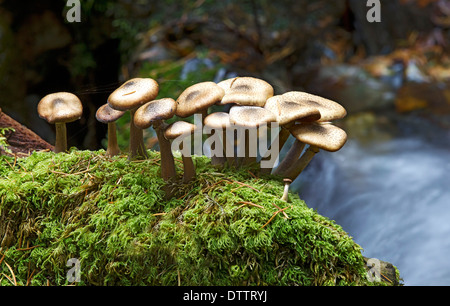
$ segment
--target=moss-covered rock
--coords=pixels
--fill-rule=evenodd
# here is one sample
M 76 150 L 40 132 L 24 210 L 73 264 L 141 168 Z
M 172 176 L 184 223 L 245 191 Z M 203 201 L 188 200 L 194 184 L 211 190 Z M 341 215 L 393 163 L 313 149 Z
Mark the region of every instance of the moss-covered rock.
M 280 200 L 283 190 L 282 180 L 268 176 L 258 178 L 252 168 L 218 170 L 211 166 L 208 157 L 196 157 L 197 177 L 192 183 L 184 185 L 177 182 L 165 183 L 159 176 L 159 152 L 150 151 L 147 160 L 129 162 L 126 156 L 106 158 L 103 151 L 96 152 L 72 150 L 69 154 L 48 152 L 34 153 L 29 157 L 18 159 L 0 156 L 0 274 L 0 285 L 46 285 L 67 285 L 68 259 L 79 259 L 81 275 L 79 285 L 370 285 L 361 249 L 341 227 L 308 207 L 297 195 L 290 194 L 288 202 Z M 164 185 L 174 191 L 171 199 L 166 199 Z M 180 175 L 182 163 L 179 157 L 176 161 Z

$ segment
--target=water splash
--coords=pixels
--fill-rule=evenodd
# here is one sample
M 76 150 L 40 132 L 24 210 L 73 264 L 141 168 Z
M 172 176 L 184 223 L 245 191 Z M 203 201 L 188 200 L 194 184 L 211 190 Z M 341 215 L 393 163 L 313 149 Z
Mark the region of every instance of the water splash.
M 425 140 L 416 137 L 398 139 L 365 147 L 352 139 L 337 153 L 320 152 L 292 186 L 310 207 L 340 224 L 364 249 L 364 256 L 388 261 L 397 266 L 406 285 L 450 285 L 450 262 L 447 257 L 450 251 L 450 149 L 428 144 Z

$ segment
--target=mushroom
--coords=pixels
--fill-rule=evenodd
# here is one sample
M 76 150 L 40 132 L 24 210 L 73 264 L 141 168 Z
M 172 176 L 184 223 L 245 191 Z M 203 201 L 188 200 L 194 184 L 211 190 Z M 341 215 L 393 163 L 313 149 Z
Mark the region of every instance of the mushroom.
M 273 87 L 268 83 L 264 80 L 252 77 L 238 77 L 230 79 L 224 80 L 218 83 L 219 86 L 225 90 L 225 94 L 219 103 L 216 104 L 220 105 L 224 105 L 232 103 L 237 105 L 254 106 L 258 106 L 263 107 L 269 97 L 273 96 L 274 92 Z
M 185 89 L 176 100 L 177 106 L 175 114 L 180 117 L 185 118 L 197 113 L 202 114 L 202 122 L 207 115 L 209 107 L 215 104 L 220 101 L 225 93 L 223 89 L 214 82 L 202 82 L 191 86 Z
M 154 80 L 150 78 L 133 78 L 124 83 L 111 94 L 108 99 L 108 103 L 113 109 L 123 111 L 130 111 L 131 116 L 130 125 L 130 151 L 129 160 L 133 159 L 137 157 L 147 157 L 146 149 L 143 138 L 143 131 L 135 126 L 134 119 L 135 113 L 138 107 L 154 99 L 158 95 L 159 89 L 158 83 Z
M 320 111 L 315 107 L 299 101 L 293 101 L 280 95 L 276 95 L 267 100 L 264 108 L 269 110 L 277 116 L 277 121 L 281 128 L 278 137 L 275 141 L 278 141 L 279 150 L 281 151 L 290 134 L 289 128 L 297 122 L 313 122 L 319 120 L 321 117 Z M 303 150 L 303 146 L 296 141 L 289 151 L 290 156 L 289 160 L 296 160 Z M 276 171 L 280 171 L 288 165 L 282 163 L 278 166 Z M 267 171 L 271 170 L 269 167 Z
M 211 161 L 212 164 L 223 164 L 225 161 L 228 162 L 229 166 L 234 166 L 234 144 L 229 141 L 227 135 L 227 130 L 230 126 L 230 115 L 225 112 L 214 112 L 206 117 L 204 120 L 204 124 L 207 128 L 212 129 L 217 133 L 222 132 L 221 135 L 223 156 L 222 157 L 214 155 L 212 156 Z
M 265 124 L 276 121 L 276 116 L 270 111 L 262 107 L 254 106 L 233 106 L 230 110 L 229 114 L 230 116 L 230 123 L 237 125 L 239 129 L 244 129 L 245 133 L 244 142 L 245 151 L 243 159 L 238 158 L 238 164 L 249 164 L 256 161 L 256 144 L 253 151 L 252 149 L 253 154 L 249 151 L 253 148 L 250 147 L 250 129 L 256 129 L 256 136 L 258 132 L 258 128 Z M 255 143 L 258 137 L 255 137 Z
M 177 106 L 175 100 L 168 98 L 161 98 L 163 99 L 154 100 L 146 103 L 137 109 L 134 115 L 134 124 L 137 128 L 144 129 L 153 126 L 157 136 L 160 148 L 161 160 L 161 177 L 166 181 L 176 176 L 176 171 L 170 143 L 164 136 L 164 131 L 166 127 L 164 120 L 172 118 L 174 116 Z
M 183 121 L 178 121 L 169 125 L 165 130 L 164 135 L 166 139 L 171 140 L 177 138 L 181 141 L 183 137 L 184 138 L 190 135 L 194 132 L 196 127 L 194 124 Z M 194 164 L 192 158 L 190 154 L 184 154 L 182 149 L 182 159 L 184 168 L 183 180 L 184 184 L 190 182 L 196 176 L 196 172 Z M 183 149 L 183 147 L 179 148 Z
M 320 113 L 320 118 L 313 120 L 314 118 L 309 117 L 308 120 L 299 120 L 305 123 L 314 121 L 319 122 L 327 122 L 344 118 L 347 113 L 344 107 L 334 101 L 315 95 L 304 92 L 296 91 L 291 91 L 281 95 L 282 100 L 297 103 L 305 107 L 317 109 Z M 288 167 L 296 161 L 301 153 L 305 145 L 296 138 L 292 146 L 289 150 L 284 158 L 278 166 L 273 172 L 273 174 L 278 175 L 286 171 Z M 293 126 L 293 122 L 284 127 L 279 133 L 284 135 L 280 137 L 286 141 L 289 134 L 289 128 Z
M 108 125 L 108 141 L 106 155 L 112 157 L 120 154 L 120 149 L 118 145 L 116 131 L 116 120 L 117 120 L 124 115 L 125 111 L 121 111 L 112 109 L 109 104 L 104 104 L 97 110 L 96 114 L 96 118 L 98 121 Z
M 339 151 L 347 141 L 347 135 L 345 131 L 338 127 L 328 122 L 319 123 L 303 124 L 295 125 L 291 130 L 292 134 L 300 141 L 306 144 L 310 144 L 308 148 L 299 159 L 295 161 L 289 169 L 282 173 L 283 177 L 295 180 L 298 176 L 310 162 L 314 156 L 316 154 L 322 149 L 331 152 Z
M 292 182 L 292 180 L 288 178 L 284 178 L 286 179 L 283 179 L 284 184 L 285 183 L 283 195 L 282 194 L 281 200 L 285 201 L 286 202 L 288 201 L 289 189 L 289 187 Z
M 301 103 L 306 106 L 306 105 L 314 107 L 318 109 L 321 115 L 319 122 L 328 122 L 334 120 L 341 119 L 345 117 L 347 113 L 344 107 L 338 103 L 334 101 L 315 95 L 304 92 L 296 91 L 291 91 L 283 94 L 282 97 L 287 100 L 290 101 Z
M 54 148 L 55 153 L 63 152 L 67 151 L 67 137 L 66 124 L 77 120 L 81 117 L 83 110 L 82 103 L 76 95 L 66 92 L 59 92 L 50 94 L 41 99 L 37 106 L 37 110 L 40 117 L 52 124 L 55 124 L 56 131 L 55 149 Z

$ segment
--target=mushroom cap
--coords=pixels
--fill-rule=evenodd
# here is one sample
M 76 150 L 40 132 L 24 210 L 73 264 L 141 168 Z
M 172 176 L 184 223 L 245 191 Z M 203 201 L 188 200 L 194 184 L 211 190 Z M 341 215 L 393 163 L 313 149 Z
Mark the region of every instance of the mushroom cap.
M 169 125 L 164 132 L 164 135 L 166 139 L 174 139 L 178 137 L 191 134 L 195 131 L 196 127 L 194 124 L 188 122 L 182 121 L 178 121 Z
M 176 101 L 177 105 L 176 115 L 183 118 L 188 117 L 205 109 L 215 104 L 220 101 L 225 93 L 223 89 L 214 82 L 202 82 L 191 86 L 185 89 L 181 94 Z
M 230 125 L 230 116 L 228 113 L 224 112 L 214 112 L 205 117 L 203 124 L 213 129 L 220 129 L 225 128 Z
M 328 151 L 333 152 L 337 151 L 342 148 L 345 143 L 347 139 L 347 135 L 345 131 L 338 127 L 330 123 L 313 123 L 311 124 L 300 124 L 296 125 L 290 129 L 292 135 L 302 142 L 307 144 L 312 145 L 324 150 Z
M 110 107 L 110 105 L 106 103 L 99 108 L 98 109 L 96 113 L 96 118 L 98 121 L 106 124 L 117 120 L 121 117 L 122 117 L 125 112 L 126 111 L 122 111 L 116 110 Z
M 81 117 L 83 110 L 82 104 L 79 98 L 75 95 L 71 93 L 65 92 L 59 92 L 50 94 L 41 99 L 39 103 L 37 108 L 39 116 L 44 119 L 50 123 L 65 123 L 72 122 L 79 119 Z
M 228 79 L 220 82 L 217 84 L 225 90 L 225 94 L 221 100 L 218 104 L 223 105 L 231 103 L 234 103 L 238 105 L 257 106 L 264 106 L 268 98 L 274 96 L 274 91 L 272 86 L 267 82 L 261 79 L 256 78 L 252 77 L 235 77 L 237 78 Z
M 262 107 L 256 106 L 232 106 L 229 113 L 230 117 L 230 122 L 241 126 L 248 127 L 257 127 L 263 124 L 271 122 L 276 122 L 276 115 L 270 111 Z
M 269 110 L 277 116 L 277 120 L 280 125 L 284 125 L 293 122 L 297 121 L 302 122 L 311 122 L 319 120 L 321 117 L 321 113 L 317 108 L 301 102 L 294 102 L 289 99 L 284 98 L 282 95 L 277 95 L 268 99 L 265 104 L 264 108 Z
M 108 99 L 108 104 L 114 109 L 122 111 L 125 111 L 136 108 L 156 98 L 159 92 L 159 87 L 158 83 L 154 80 L 150 78 L 134 78 L 129 80 L 123 84 L 113 92 L 110 95 Z
M 291 91 L 283 94 L 282 96 L 288 101 L 299 102 L 305 105 L 309 105 L 318 109 L 321 114 L 321 118 L 317 121 L 322 122 L 326 122 L 334 120 L 341 119 L 345 117 L 347 113 L 344 107 L 338 103 L 334 101 L 315 95 L 304 92 L 296 91 Z
M 137 109 L 134 115 L 134 123 L 138 128 L 145 129 L 149 127 L 156 121 L 168 119 L 172 118 L 174 116 L 177 106 L 175 100 L 171 98 L 161 98 L 163 99 L 154 100 L 146 103 Z
M 290 183 L 288 184 L 292 183 L 292 179 L 286 178 L 284 178 L 283 181 L 285 183 Z

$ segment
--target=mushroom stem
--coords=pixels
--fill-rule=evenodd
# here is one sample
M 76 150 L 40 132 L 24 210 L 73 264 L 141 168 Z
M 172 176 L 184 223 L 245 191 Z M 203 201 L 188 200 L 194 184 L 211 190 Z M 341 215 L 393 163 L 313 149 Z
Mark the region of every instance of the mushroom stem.
M 116 126 L 115 122 L 109 122 L 108 125 L 108 141 L 106 155 L 110 157 L 112 157 L 120 154 L 120 149 L 118 145 L 116 130 Z
M 211 158 L 211 164 L 214 165 L 223 165 L 226 161 L 225 155 L 222 156 L 222 157 L 214 155 Z M 219 133 L 219 129 L 214 129 L 214 133 Z M 222 140 L 222 144 L 223 150 L 221 151 L 225 152 L 225 148 Z M 216 150 L 218 149 L 216 148 L 215 148 Z M 208 134 L 211 135 L 213 134 Z
M 184 169 L 183 179 L 183 183 L 187 183 L 191 181 L 196 175 L 196 170 L 191 156 L 186 156 L 182 154 L 182 158 Z
M 55 143 L 55 147 L 54 151 L 55 153 L 66 152 L 67 150 L 67 133 L 66 124 L 63 122 L 56 122 L 55 125 L 56 130 L 55 131 L 55 138 L 56 136 Z
M 310 162 L 312 159 L 320 150 L 317 146 L 310 145 L 303 155 L 288 169 L 287 168 L 286 172 L 282 175 L 292 180 L 295 180 L 306 167 Z
M 230 142 L 230 141 L 227 136 L 227 129 L 225 128 L 223 128 L 222 137 L 222 141 L 224 156 L 225 157 L 229 167 L 233 167 L 235 164 L 234 148 L 234 144 Z M 227 151 L 232 151 L 232 156 L 228 156 Z M 227 148 L 231 148 L 231 150 L 229 149 Z
M 158 140 L 160 149 L 161 161 L 161 177 L 166 181 L 176 176 L 176 172 L 174 158 L 171 149 L 171 145 L 169 140 L 165 138 L 164 133 L 164 128 L 165 124 L 160 120 L 154 123 L 153 126 L 157 135 Z
M 285 201 L 286 202 L 287 202 L 289 193 L 289 187 L 292 182 L 292 180 L 288 178 L 286 178 L 283 180 L 285 184 L 284 189 L 283 196 L 282 194 L 281 200 Z
M 290 136 L 290 132 L 288 126 L 281 126 L 281 128 L 279 134 L 279 146 L 280 152 L 283 147 L 285 143 L 289 137 Z
M 136 158 L 139 157 L 147 158 L 148 157 L 143 139 L 143 130 L 138 128 L 134 123 L 134 115 L 137 109 L 138 108 L 135 108 L 130 110 L 131 117 L 130 124 L 130 152 L 129 159 L 131 160 Z
M 250 156 L 250 133 L 249 129 L 245 129 L 245 156 L 242 161 L 242 165 L 249 165 L 256 162 L 257 159 L 256 156 Z M 257 132 L 258 134 L 258 129 Z
M 278 175 L 283 173 L 292 165 L 297 161 L 301 154 L 305 146 L 305 143 L 299 141 L 299 140 L 295 139 L 295 140 L 291 147 L 284 158 L 279 164 L 278 166 L 273 172 L 274 175 Z
M 275 138 L 270 140 L 270 143 L 267 149 L 267 152 L 272 152 L 272 145 L 277 142 L 279 143 L 280 135 L 279 131 Z M 273 164 L 272 163 L 271 167 L 265 167 L 260 169 L 260 173 L 263 174 L 269 174 L 272 172 L 273 168 Z M 270 160 L 270 156 L 262 156 L 260 162 L 261 164 L 263 161 L 267 161 Z M 273 153 L 276 154 L 278 156 L 281 150 L 281 148 L 278 144 L 278 152 Z

